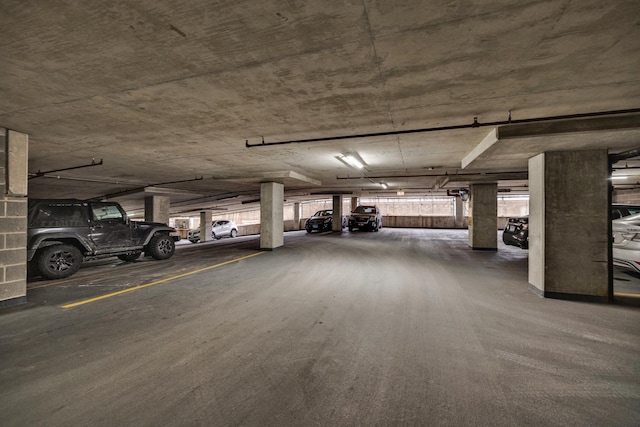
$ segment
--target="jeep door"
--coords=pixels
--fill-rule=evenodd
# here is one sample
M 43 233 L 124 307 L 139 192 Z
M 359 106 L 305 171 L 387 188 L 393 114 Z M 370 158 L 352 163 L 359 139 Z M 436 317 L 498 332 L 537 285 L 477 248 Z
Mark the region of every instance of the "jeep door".
M 123 248 L 133 246 L 131 228 L 125 214 L 117 203 L 100 202 L 96 202 L 90 204 L 91 216 L 91 237 L 94 243 L 97 247 L 97 252 L 102 253 L 115 252 Z

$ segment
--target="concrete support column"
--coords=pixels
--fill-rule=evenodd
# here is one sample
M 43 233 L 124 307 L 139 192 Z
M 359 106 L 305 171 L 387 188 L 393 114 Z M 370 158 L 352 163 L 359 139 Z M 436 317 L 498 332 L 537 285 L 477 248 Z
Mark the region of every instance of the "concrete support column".
M 333 195 L 333 210 L 332 227 L 332 231 L 341 232 L 342 230 L 342 217 L 343 213 L 342 200 L 342 195 Z
M 611 237 L 609 226 L 609 211 L 608 154 L 606 149 L 543 153 L 529 160 L 530 213 L 529 218 L 529 282 L 538 294 L 547 297 L 603 302 L 612 300 L 612 275 L 609 266 L 609 248 Z
M 200 211 L 200 241 L 203 242 L 212 240 L 212 211 L 209 210 L 205 211 Z
M 301 209 L 301 205 L 298 201 L 298 203 L 294 203 L 294 230 L 300 230 Z
M 469 245 L 472 249 L 481 250 L 497 250 L 497 184 L 493 183 L 487 184 L 472 184 L 470 187 L 470 209 L 471 211 L 469 221 Z
M 261 184 L 261 199 L 260 203 L 261 211 L 261 221 L 260 248 L 263 250 L 272 250 L 284 245 L 284 225 L 283 216 L 284 194 L 284 184 L 273 182 L 266 182 Z
M 146 196 L 145 199 L 145 221 L 158 222 L 168 224 L 170 215 L 170 198 L 167 196 Z
M 351 197 L 350 210 L 352 213 L 358 205 L 359 201 L 359 198 L 357 197 Z
M 28 134 L 0 128 L 0 308 L 16 305 L 26 302 L 27 267 L 26 260 L 27 232 L 27 189 L 28 169 Z
M 463 202 L 461 197 L 457 196 L 459 197 L 454 197 L 455 201 L 455 227 L 458 228 L 462 228 L 464 223 L 464 202 Z

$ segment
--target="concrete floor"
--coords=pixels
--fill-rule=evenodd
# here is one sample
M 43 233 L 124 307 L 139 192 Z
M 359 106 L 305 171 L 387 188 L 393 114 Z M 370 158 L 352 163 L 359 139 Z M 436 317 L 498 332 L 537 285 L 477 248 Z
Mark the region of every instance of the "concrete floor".
M 28 305 L 0 312 L 0 408 L 2 426 L 137 425 L 492 425 L 630 426 L 640 424 L 640 308 L 542 299 L 527 288 L 527 251 L 501 245 L 498 253 L 470 251 L 464 231 L 386 228 L 377 233 L 353 232 L 316 234 L 286 233 L 284 247 L 272 252 L 260 252 L 258 237 L 245 237 L 195 245 L 180 245 L 175 257 L 164 262 L 146 260 L 130 264 L 105 261 L 93 263 L 68 280 L 29 283 Z M 61 305 L 123 290 L 130 292 L 65 309 Z

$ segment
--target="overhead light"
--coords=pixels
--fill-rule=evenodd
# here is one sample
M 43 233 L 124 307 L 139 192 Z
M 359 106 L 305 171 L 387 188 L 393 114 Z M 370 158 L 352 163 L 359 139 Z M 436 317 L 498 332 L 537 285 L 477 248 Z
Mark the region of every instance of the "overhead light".
M 398 196 L 404 196 L 404 194 L 405 194 L 403 190 L 398 190 L 397 193 Z
M 611 176 L 611 180 L 619 180 L 626 179 L 629 177 L 627 176 L 615 175 L 617 176 Z
M 387 189 L 388 187 L 388 185 L 386 183 L 382 182 L 379 184 L 381 185 L 383 189 Z
M 348 154 L 346 155 L 338 155 L 337 158 L 341 161 L 352 167 L 359 169 L 362 169 L 364 166 L 357 158 L 352 155 Z

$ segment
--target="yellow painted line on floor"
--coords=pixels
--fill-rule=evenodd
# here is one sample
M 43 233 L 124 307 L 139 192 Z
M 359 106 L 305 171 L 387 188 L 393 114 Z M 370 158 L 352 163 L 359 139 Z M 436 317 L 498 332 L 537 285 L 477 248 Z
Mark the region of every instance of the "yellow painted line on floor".
M 636 298 L 640 298 L 640 294 L 625 293 L 621 293 L 615 292 L 614 294 L 614 298 L 617 296 L 627 297 Z
M 237 262 L 263 254 L 264 252 L 259 252 L 245 256 L 211 266 L 163 279 L 153 282 L 129 288 L 119 291 L 88 299 L 64 305 L 60 307 L 65 309 L 72 308 L 86 304 L 109 298 L 126 293 L 167 282 L 199 273 L 226 265 Z

